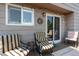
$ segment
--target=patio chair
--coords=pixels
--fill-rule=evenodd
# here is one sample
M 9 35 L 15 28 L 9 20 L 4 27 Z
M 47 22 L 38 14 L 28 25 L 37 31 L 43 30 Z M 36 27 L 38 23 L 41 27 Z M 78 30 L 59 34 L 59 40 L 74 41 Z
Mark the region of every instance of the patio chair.
M 24 50 L 25 49 L 20 48 L 20 42 L 19 35 L 17 34 L 10 34 L 6 35 L 2 35 L 1 37 L 2 41 L 2 52 L 4 56 L 24 56 L 28 55 L 29 51 L 28 49 Z
M 79 39 L 78 41 L 79 37 L 79 33 L 77 32 L 72 31 L 68 31 L 67 36 L 65 39 L 67 42 L 70 41 L 74 42 L 75 43 L 75 47 L 79 46 L 78 45 L 78 43 Z
M 40 54 L 41 55 L 49 53 L 52 53 L 53 51 L 53 44 L 50 44 L 45 36 L 45 32 L 37 32 L 34 34 L 35 38 L 35 42 L 37 49 Z

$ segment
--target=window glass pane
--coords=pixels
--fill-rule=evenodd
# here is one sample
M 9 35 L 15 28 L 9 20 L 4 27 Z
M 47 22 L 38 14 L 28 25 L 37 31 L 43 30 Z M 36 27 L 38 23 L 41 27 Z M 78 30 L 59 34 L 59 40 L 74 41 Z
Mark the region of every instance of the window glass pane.
M 8 11 L 8 23 L 11 24 L 20 24 L 21 22 L 21 9 L 19 8 L 9 6 Z
M 23 12 L 23 22 L 26 23 L 31 23 L 32 21 L 32 12 L 24 11 Z
M 52 40 L 53 36 L 53 16 L 47 16 L 47 28 L 48 32 L 47 30 L 48 36 L 48 38 L 51 38 Z

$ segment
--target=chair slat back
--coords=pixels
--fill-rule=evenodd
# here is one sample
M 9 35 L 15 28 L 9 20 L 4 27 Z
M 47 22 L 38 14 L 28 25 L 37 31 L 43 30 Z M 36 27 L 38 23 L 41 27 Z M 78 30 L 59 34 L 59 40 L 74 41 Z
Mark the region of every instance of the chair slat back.
M 78 32 L 75 32 L 74 38 L 78 38 Z
M 15 46 L 17 49 L 20 45 L 19 35 L 18 34 L 14 34 L 15 40 Z
M 14 34 L 11 34 L 12 45 L 12 49 L 15 49 L 15 41 Z
M 3 53 L 7 52 L 8 50 L 7 38 L 7 35 L 3 35 L 2 38 L 2 44 L 3 48 L 2 46 Z
M 9 46 L 8 44 L 9 48 L 8 46 L 9 51 L 12 50 L 12 44 L 11 35 L 7 35 L 8 37 L 8 42 Z
M 2 34 L 0 37 L 0 51 L 2 48 Z
M 37 41 L 40 37 L 39 38 L 39 33 L 37 32 L 36 31 L 35 36 Z
M 6 52 L 12 50 L 19 47 L 20 46 L 20 42 L 18 34 L 9 34 L 7 35 L 3 35 L 1 36 L 2 42 L 2 48 L 4 54 Z M 0 42 L 0 44 L 1 44 L 1 43 Z
M 47 40 L 45 36 L 45 32 L 37 32 L 35 33 L 36 39 L 36 40 L 40 41 L 44 41 Z

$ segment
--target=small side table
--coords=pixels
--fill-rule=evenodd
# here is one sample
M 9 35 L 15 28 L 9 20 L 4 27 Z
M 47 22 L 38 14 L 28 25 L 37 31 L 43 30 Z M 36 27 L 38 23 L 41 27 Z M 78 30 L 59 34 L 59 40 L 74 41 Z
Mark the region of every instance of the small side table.
M 54 44 L 53 41 L 47 41 L 51 44 Z
M 27 43 L 27 46 L 30 51 L 30 52 L 35 52 L 36 48 L 35 43 L 34 41 L 31 41 Z M 35 54 L 36 53 L 34 53 L 34 54 Z

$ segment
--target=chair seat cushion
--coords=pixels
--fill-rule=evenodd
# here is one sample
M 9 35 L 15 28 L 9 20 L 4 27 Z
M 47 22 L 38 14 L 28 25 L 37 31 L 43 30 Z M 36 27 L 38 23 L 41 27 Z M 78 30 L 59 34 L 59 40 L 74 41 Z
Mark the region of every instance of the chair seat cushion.
M 66 40 L 77 41 L 77 38 L 66 38 Z
M 65 37 L 66 40 L 77 41 L 78 36 L 78 32 L 70 31 L 69 30 L 66 38 Z

